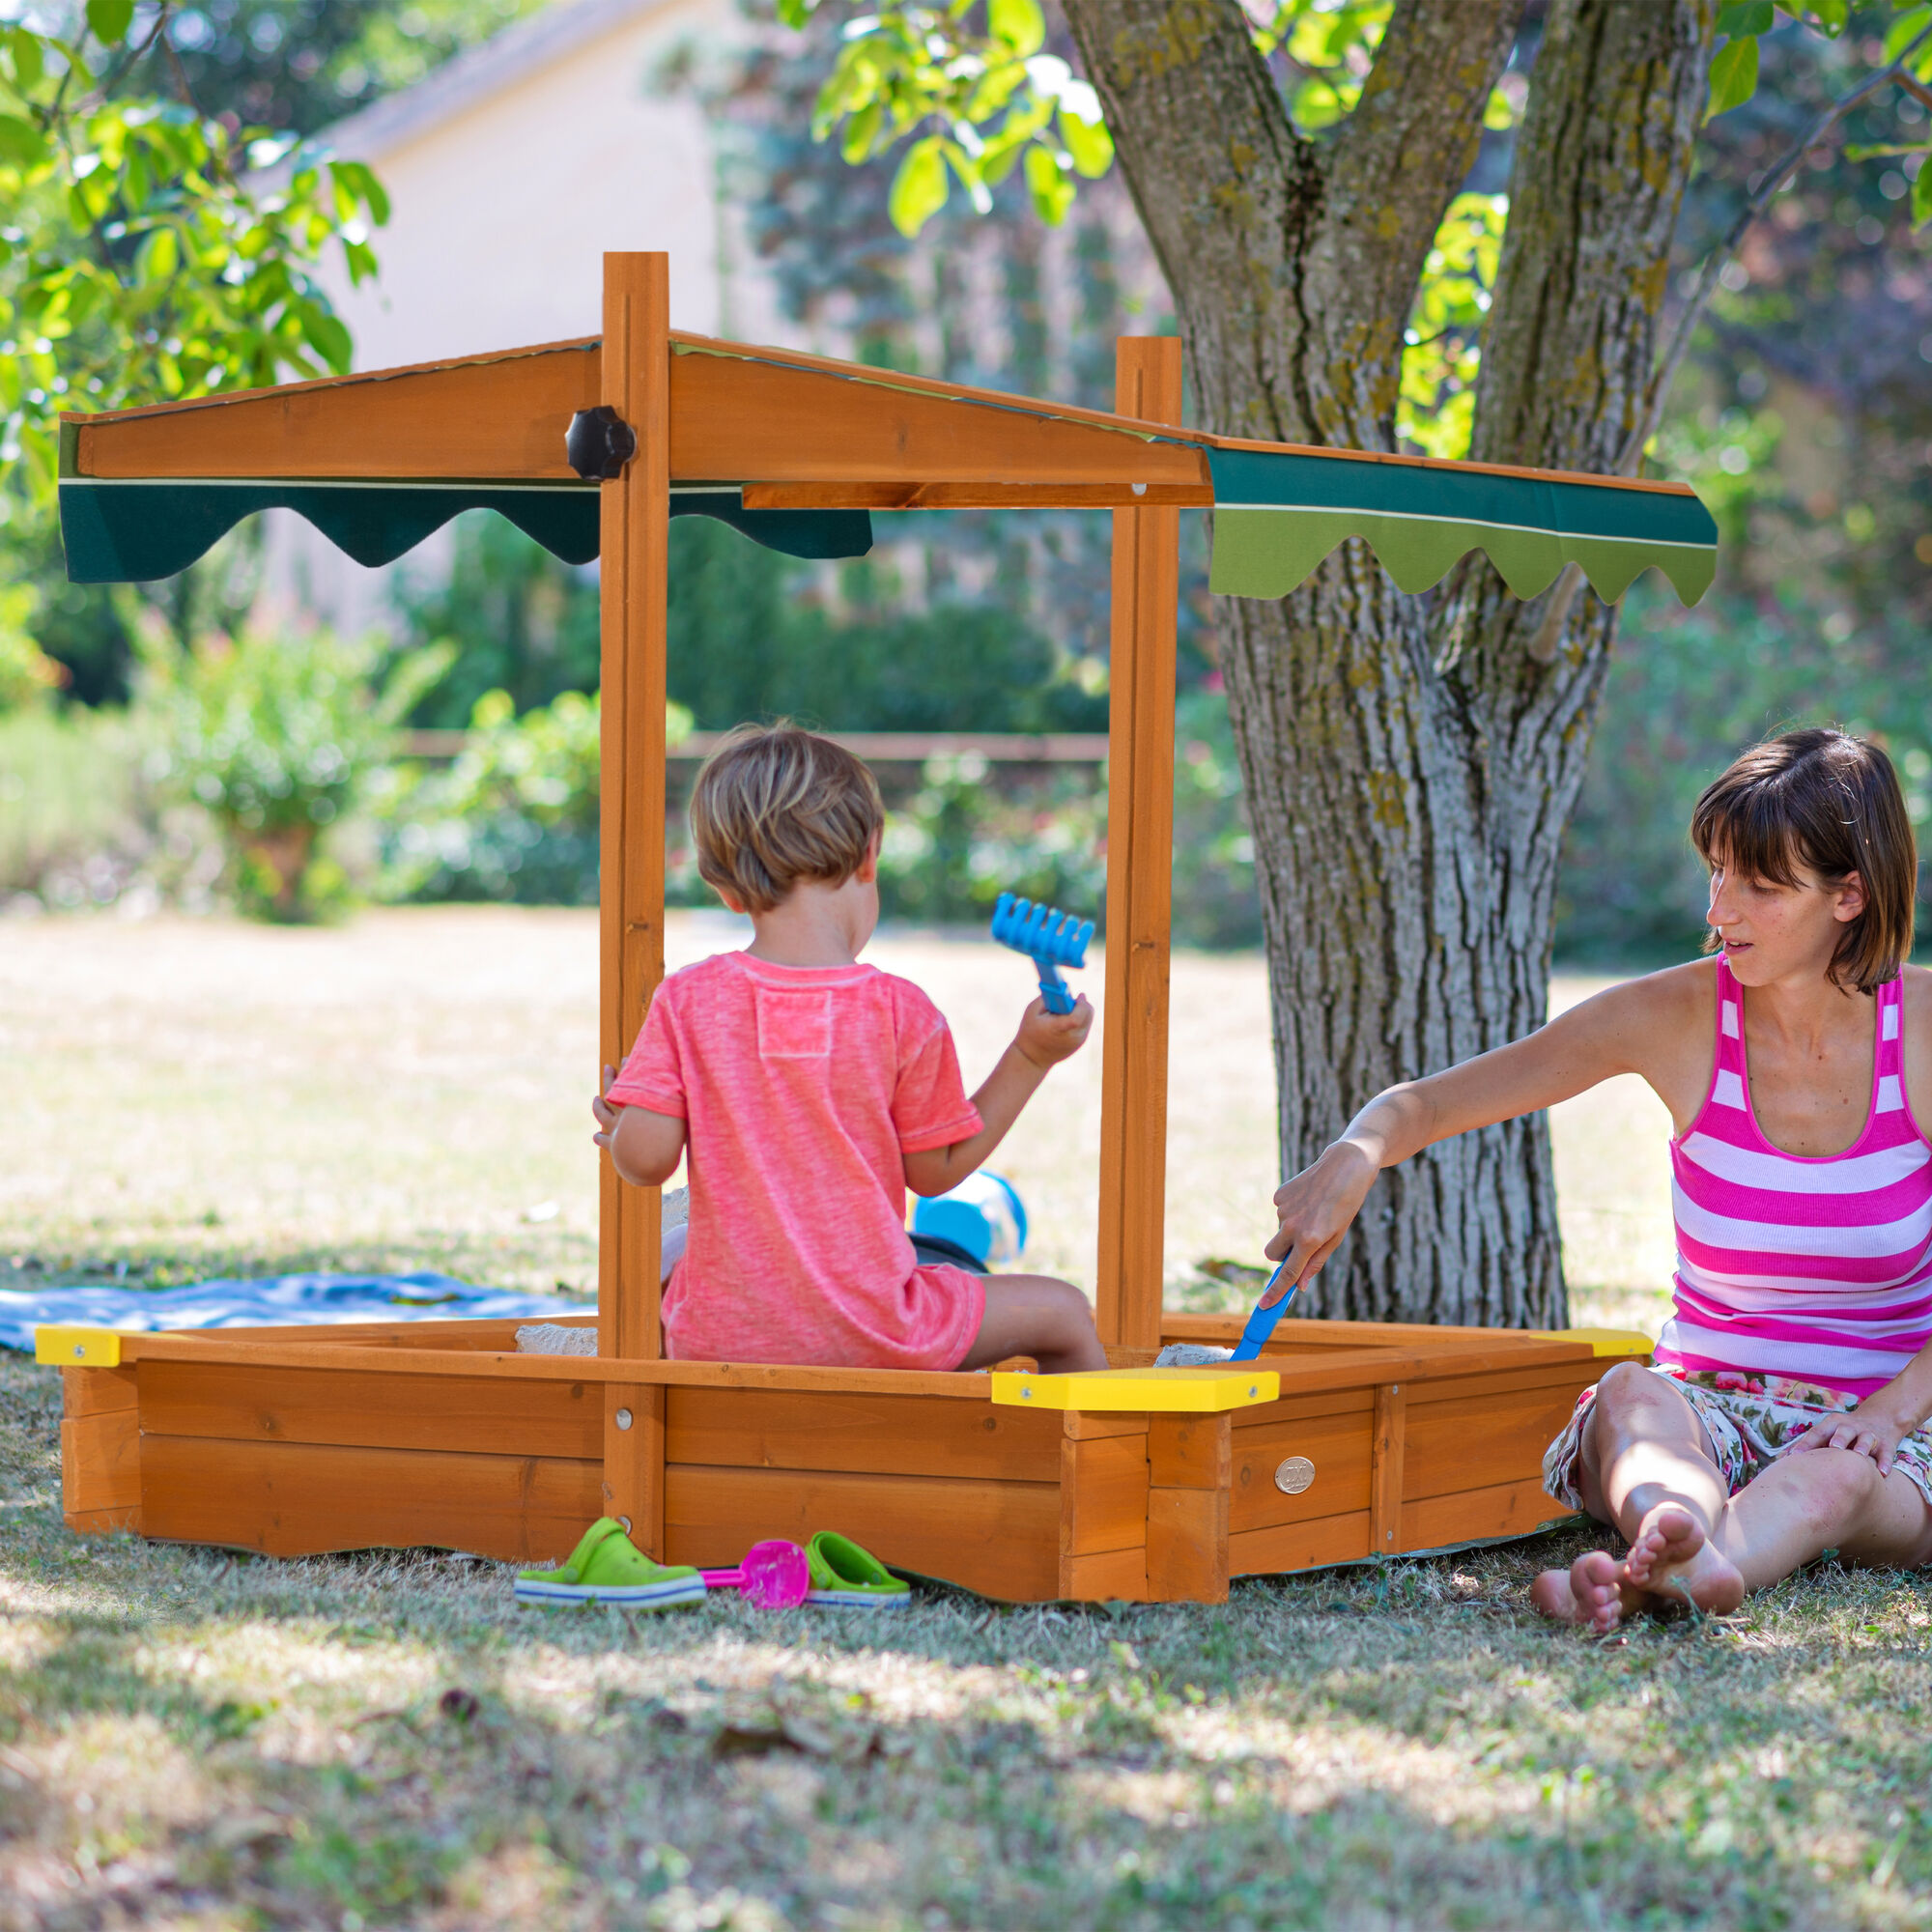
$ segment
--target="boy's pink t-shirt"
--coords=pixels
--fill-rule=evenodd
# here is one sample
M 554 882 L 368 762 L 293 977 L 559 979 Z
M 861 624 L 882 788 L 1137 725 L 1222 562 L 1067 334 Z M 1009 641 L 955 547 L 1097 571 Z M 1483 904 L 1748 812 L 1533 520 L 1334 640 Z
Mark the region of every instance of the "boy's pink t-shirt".
M 969 1270 L 918 1264 L 905 1228 L 903 1154 L 953 1144 L 983 1124 L 964 1092 L 949 1027 L 917 986 L 870 966 L 789 968 L 738 952 L 717 955 L 668 977 L 655 994 L 642 1031 L 608 1098 L 686 1121 L 690 1206 L 688 1244 L 666 1288 L 662 1311 L 669 1354 L 677 1358 L 932 1369 L 955 1368 L 976 1337 L 983 1316 L 984 1287 Z

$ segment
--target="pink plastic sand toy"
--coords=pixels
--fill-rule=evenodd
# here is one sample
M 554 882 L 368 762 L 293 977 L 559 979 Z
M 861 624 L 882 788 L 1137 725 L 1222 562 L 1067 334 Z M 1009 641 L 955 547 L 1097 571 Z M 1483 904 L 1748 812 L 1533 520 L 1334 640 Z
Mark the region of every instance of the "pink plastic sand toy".
M 806 1552 L 798 1545 L 782 1540 L 767 1540 L 753 1546 L 737 1568 L 701 1571 L 706 1589 L 738 1588 L 747 1602 L 763 1608 L 792 1608 L 805 1603 L 811 1584 Z

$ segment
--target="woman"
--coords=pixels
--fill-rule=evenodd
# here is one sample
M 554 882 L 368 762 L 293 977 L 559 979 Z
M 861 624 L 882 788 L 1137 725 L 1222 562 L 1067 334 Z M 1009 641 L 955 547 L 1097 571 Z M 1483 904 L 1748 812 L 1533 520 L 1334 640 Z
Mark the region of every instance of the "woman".
M 1649 1368 L 1620 1362 L 1589 1392 L 1545 1460 L 1546 1488 L 1622 1531 L 1631 1548 L 1620 1562 L 1601 1549 L 1537 1578 L 1533 1601 L 1549 1616 L 1607 1632 L 1627 1611 L 1677 1603 L 1721 1612 L 1830 1548 L 1853 1563 L 1907 1568 L 1932 1561 L 1932 1147 L 1918 1122 L 1932 1119 L 1932 973 L 1901 964 L 1911 946 L 1918 865 L 1910 824 L 1891 764 L 1878 749 L 1833 729 L 1792 731 L 1744 753 L 1698 800 L 1690 836 L 1711 870 L 1708 958 L 1612 988 L 1574 1008 L 1526 1039 L 1377 1096 L 1322 1156 L 1275 1195 L 1281 1227 L 1268 1255 L 1289 1258 L 1280 1292 L 1318 1273 L 1361 1209 L 1378 1173 L 1442 1138 L 1550 1106 L 1619 1073 L 1640 1073 L 1669 1109 L 1678 1250 L 1674 1306 Z

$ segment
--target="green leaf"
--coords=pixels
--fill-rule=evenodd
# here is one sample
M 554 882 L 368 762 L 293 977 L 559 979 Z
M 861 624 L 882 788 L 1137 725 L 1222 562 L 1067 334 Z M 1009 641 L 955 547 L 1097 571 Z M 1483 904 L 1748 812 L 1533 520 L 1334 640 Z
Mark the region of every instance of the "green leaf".
M 1835 39 L 1842 33 L 1849 19 L 1849 0 L 1816 0 L 1808 11 L 1814 22 L 1828 38 Z
M 1110 132 L 1104 123 L 1090 124 L 1064 110 L 1058 117 L 1058 129 L 1063 143 L 1079 173 L 1090 179 L 1097 179 L 1107 173 L 1114 160 L 1114 146 Z
M 30 92 L 40 84 L 44 72 L 43 49 L 39 36 L 24 27 L 14 27 L 9 35 L 11 64 L 17 88 L 24 94 Z
M 338 186 L 366 208 L 376 226 L 385 226 L 390 217 L 391 206 L 386 192 L 373 171 L 366 164 L 356 161 L 331 161 L 329 165 L 332 178 Z
M 813 10 L 813 0 L 779 0 L 778 16 L 781 24 L 795 30 L 804 29 Z
M 161 226 L 150 231 L 135 253 L 135 271 L 138 282 L 152 284 L 168 282 L 174 275 L 180 264 L 179 239 L 173 227 Z
M 125 38 L 132 21 L 134 0 L 87 0 L 86 16 L 89 27 L 104 44 L 118 43 Z
M 1045 31 L 1043 14 L 1037 0 L 987 0 L 989 31 L 995 39 L 1004 41 L 1023 58 L 1037 52 L 1044 43 Z
M 347 327 L 333 314 L 315 309 L 305 317 L 303 333 L 307 341 L 321 355 L 329 368 L 336 373 L 346 373 L 353 358 L 353 342 Z
M 1901 14 L 1894 20 L 1885 36 L 1882 51 L 1882 64 L 1889 64 L 1897 59 L 1904 50 L 1932 21 L 1932 6 L 1919 5 Z
M 1716 30 L 1719 37 L 1755 37 L 1773 30 L 1775 9 L 1772 0 L 1738 0 L 1737 4 L 1725 6 L 1719 14 Z
M 43 164 L 48 156 L 47 144 L 40 129 L 31 120 L 18 116 L 0 114 L 0 163 L 31 168 Z
M 1756 38 L 1745 37 L 1730 41 L 1714 58 L 1710 71 L 1711 93 L 1705 117 L 1707 121 L 1748 101 L 1756 90 L 1759 67 L 1759 47 Z
M 1915 228 L 1932 218 L 1932 163 L 1922 167 L 1913 185 L 1911 200 L 1911 217 Z
M 929 136 L 910 148 L 899 165 L 890 191 L 888 209 L 891 219 L 902 234 L 910 238 L 917 235 L 927 219 L 944 206 L 950 193 L 947 168 L 941 137 Z
M 1045 148 L 1036 145 L 1028 149 L 1025 157 L 1025 173 L 1036 212 L 1048 225 L 1057 226 L 1062 222 L 1075 196 L 1075 185 L 1064 173 L 1053 154 Z

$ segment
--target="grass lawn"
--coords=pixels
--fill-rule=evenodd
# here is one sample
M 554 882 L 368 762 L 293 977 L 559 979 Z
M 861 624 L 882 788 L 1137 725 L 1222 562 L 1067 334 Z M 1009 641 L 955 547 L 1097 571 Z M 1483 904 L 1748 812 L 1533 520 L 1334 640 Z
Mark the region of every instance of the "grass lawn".
M 1457 1558 L 1239 1584 L 1226 1608 L 1019 1609 L 934 1594 L 890 1630 L 723 1604 L 654 1619 L 514 1612 L 500 1568 L 451 1556 L 377 1554 L 286 1564 L 67 1535 L 59 1520 L 55 1378 L 0 1356 L 0 1926 L 658 1927 L 1892 1926 L 1932 1924 L 1932 1597 L 1924 1577 L 1818 1568 L 1720 1621 L 1635 1627 L 1606 1643 L 1542 1627 L 1525 1605 L 1529 1576 L 1583 1545 L 1574 1535 Z M 587 1287 L 595 1231 L 586 1099 L 594 1046 L 594 923 L 586 914 L 469 911 L 374 915 L 340 932 L 281 932 L 211 923 L 46 921 L 0 927 L 0 1286 L 327 1265 L 435 1265 L 499 1285 Z M 1254 1258 L 1273 1183 L 1264 986 L 1256 961 L 1177 961 L 1170 1293 L 1205 1306 L 1204 1258 Z M 1654 1325 L 1669 1251 L 1661 1110 L 1613 1087 L 1558 1111 L 1555 1127 L 1576 1319 Z M 1000 1157 L 1036 1214 L 1035 1264 L 1091 1278 L 1098 1054 L 1059 1071 Z M 878 960 L 922 980 L 954 1019 L 970 1083 L 1002 1042 L 1028 986 L 1024 964 L 979 946 L 907 935 L 880 943 Z M 678 921 L 674 963 L 729 942 L 724 922 Z

